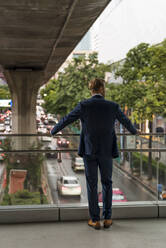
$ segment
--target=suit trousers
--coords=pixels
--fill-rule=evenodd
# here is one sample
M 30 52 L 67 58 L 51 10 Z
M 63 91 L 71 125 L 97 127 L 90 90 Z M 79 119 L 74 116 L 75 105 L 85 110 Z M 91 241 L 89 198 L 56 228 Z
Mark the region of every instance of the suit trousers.
M 100 219 L 100 209 L 98 203 L 98 167 L 100 171 L 100 172 L 102 187 L 103 210 L 103 218 L 106 219 L 110 219 L 112 214 L 112 157 L 99 156 L 95 155 L 84 155 L 83 157 L 84 161 L 85 169 L 86 182 L 87 186 L 88 201 L 89 205 L 89 213 L 92 220 L 93 221 L 99 221 Z

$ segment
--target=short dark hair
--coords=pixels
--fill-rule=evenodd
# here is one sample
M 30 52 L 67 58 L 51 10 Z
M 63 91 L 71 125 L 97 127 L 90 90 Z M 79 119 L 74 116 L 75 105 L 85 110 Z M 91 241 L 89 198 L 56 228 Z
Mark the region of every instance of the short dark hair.
M 89 83 L 89 89 L 95 92 L 98 92 L 102 87 L 104 90 L 105 86 L 105 81 L 104 80 L 99 78 L 94 78 L 96 79 L 92 79 Z

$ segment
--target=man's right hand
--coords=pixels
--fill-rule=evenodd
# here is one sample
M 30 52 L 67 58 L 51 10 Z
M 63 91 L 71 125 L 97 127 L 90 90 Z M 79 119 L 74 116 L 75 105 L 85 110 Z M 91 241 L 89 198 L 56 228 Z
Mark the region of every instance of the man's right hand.
M 141 135 L 141 130 L 137 129 L 137 135 Z

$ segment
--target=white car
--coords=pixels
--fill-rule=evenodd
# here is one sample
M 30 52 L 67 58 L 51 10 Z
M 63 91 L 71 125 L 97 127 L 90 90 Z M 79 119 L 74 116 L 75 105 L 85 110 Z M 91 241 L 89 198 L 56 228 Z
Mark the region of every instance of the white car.
M 60 195 L 67 196 L 80 196 L 81 194 L 81 186 L 77 177 L 73 176 L 63 176 L 59 178 L 58 177 L 57 184 L 57 188 Z
M 38 132 L 41 133 L 46 134 L 47 133 L 47 129 L 42 127 L 43 128 L 38 128 Z
M 48 121 L 49 120 L 53 120 L 54 119 L 53 115 L 49 113 L 50 114 L 47 114 Z
M 4 124 L 5 122 L 5 125 L 10 125 L 10 120 L 5 120 Z
M 5 125 L 2 123 L 0 123 L 0 132 L 4 132 L 5 130 Z
M 6 132 L 9 133 L 11 130 L 10 126 L 8 125 L 4 128 L 6 128 Z
M 52 137 L 48 136 L 42 136 L 41 139 L 42 141 L 47 142 L 51 142 L 52 141 Z
M 0 161 L 3 161 L 5 156 L 5 154 L 0 152 Z M 1 151 L 3 151 L 1 147 L 0 150 Z
M 75 157 L 73 161 L 72 162 L 72 167 L 74 171 L 84 171 L 85 167 L 84 168 L 84 163 L 83 158 L 79 157 Z

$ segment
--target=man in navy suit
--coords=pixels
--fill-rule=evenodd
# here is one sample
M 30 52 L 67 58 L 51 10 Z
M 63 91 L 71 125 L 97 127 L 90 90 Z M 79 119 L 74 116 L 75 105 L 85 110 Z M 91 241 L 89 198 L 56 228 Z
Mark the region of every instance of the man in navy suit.
M 87 186 L 89 209 L 91 219 L 89 220 L 88 224 L 96 229 L 100 229 L 100 210 L 98 204 L 98 193 L 97 189 L 98 179 L 98 166 L 100 171 L 101 177 L 102 189 L 103 209 L 104 227 L 107 228 L 112 225 L 112 221 L 111 217 L 112 211 L 112 158 L 117 156 L 117 148 L 116 137 L 114 127 L 116 118 L 121 123 L 133 134 L 137 134 L 137 131 L 128 118 L 124 114 L 117 103 L 110 101 L 104 99 L 105 93 L 105 82 L 101 79 L 95 79 L 90 81 L 89 88 L 91 91 L 92 97 L 79 103 L 71 112 L 60 120 L 51 131 L 52 136 L 57 133 L 66 126 L 79 119 L 81 120 L 82 128 L 80 138 L 80 142 L 78 154 L 83 157 L 84 161 Z

